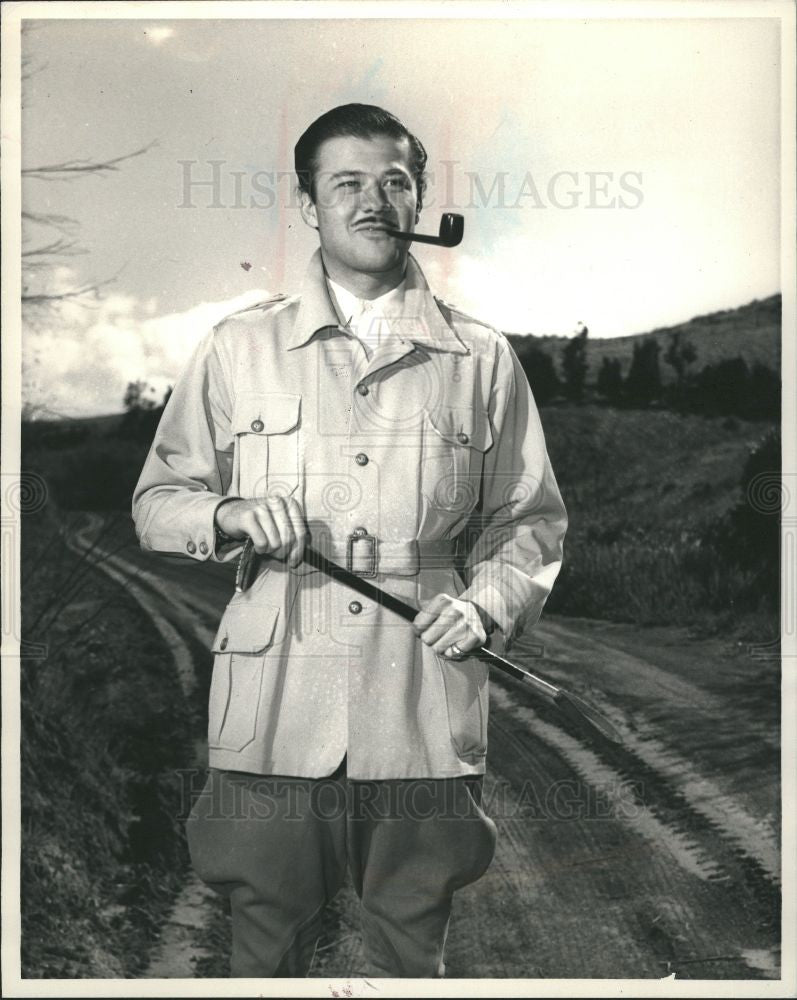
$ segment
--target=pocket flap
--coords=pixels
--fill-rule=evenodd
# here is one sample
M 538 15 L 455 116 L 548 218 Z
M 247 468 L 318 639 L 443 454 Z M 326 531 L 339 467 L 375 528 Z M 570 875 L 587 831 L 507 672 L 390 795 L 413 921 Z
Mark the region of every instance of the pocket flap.
M 267 604 L 255 604 L 248 602 L 244 605 L 229 604 L 223 616 L 212 647 L 213 653 L 258 653 L 266 649 L 272 642 L 279 613 L 279 607 Z
M 442 406 L 433 411 L 428 412 L 429 421 L 437 434 L 445 440 L 451 443 L 485 452 L 489 449 L 493 442 L 489 418 L 487 412 L 469 407 L 460 407 Z
M 301 395 L 282 393 L 242 393 L 237 396 L 232 417 L 232 425 L 233 433 L 273 434 L 286 433 L 298 425 L 300 414 Z

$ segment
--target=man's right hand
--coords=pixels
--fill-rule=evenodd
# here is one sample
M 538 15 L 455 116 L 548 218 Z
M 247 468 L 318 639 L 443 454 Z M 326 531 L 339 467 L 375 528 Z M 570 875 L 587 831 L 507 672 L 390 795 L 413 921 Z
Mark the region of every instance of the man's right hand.
M 268 555 L 281 560 L 287 560 L 290 567 L 297 567 L 301 562 L 309 534 L 301 506 L 293 497 L 276 496 L 263 499 L 242 499 L 225 501 L 216 509 L 215 523 L 224 534 L 235 539 L 251 538 L 255 549 L 259 554 Z

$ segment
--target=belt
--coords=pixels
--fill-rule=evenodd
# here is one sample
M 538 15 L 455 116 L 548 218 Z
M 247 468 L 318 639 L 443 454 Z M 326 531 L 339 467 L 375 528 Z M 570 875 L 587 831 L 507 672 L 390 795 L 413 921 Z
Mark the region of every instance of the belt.
M 381 574 L 405 576 L 417 575 L 421 568 L 451 568 L 457 545 L 456 540 L 430 540 L 384 541 L 359 529 L 342 541 L 323 535 L 318 539 L 316 547 L 326 557 L 344 566 L 351 572 L 364 577 L 373 577 Z

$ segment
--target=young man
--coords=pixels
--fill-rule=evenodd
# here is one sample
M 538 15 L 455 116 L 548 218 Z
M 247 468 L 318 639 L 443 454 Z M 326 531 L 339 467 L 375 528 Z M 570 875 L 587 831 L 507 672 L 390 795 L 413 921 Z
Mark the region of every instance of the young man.
M 423 146 L 394 116 L 369 105 L 346 105 L 326 113 L 309 127 L 295 147 L 303 218 L 320 236 L 299 296 L 277 297 L 227 318 L 201 343 L 173 391 L 135 493 L 134 518 L 143 547 L 202 559 L 234 559 L 249 538 L 260 556 L 251 587 L 232 597 L 217 632 L 209 711 L 209 779 L 187 822 L 192 861 L 202 879 L 230 898 L 233 924 L 232 976 L 307 975 L 323 909 L 349 872 L 360 900 L 366 976 L 440 977 L 453 892 L 483 875 L 493 856 L 496 830 L 479 805 L 487 744 L 487 667 L 463 655 L 486 641 L 499 642 L 538 618 L 561 564 L 566 513 L 550 466 L 537 410 L 521 367 L 503 336 L 433 297 L 407 243 L 387 235 L 386 229 L 413 230 L 421 210 L 426 156 Z M 308 539 L 325 554 L 421 609 L 412 626 L 301 562 Z M 476 535 L 462 578 L 454 566 L 459 546 Z

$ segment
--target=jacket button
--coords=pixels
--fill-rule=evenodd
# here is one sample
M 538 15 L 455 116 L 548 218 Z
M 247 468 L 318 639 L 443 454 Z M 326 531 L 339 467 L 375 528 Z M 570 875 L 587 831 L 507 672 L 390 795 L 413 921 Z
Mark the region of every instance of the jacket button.
M 362 537 L 368 535 L 367 529 L 363 527 L 357 527 L 353 529 L 352 534 L 357 537 Z
M 364 453 L 358 453 L 355 458 L 356 463 L 361 466 L 365 466 L 369 462 L 368 456 Z
M 257 419 L 251 422 L 251 430 L 256 433 L 262 432 L 264 428 L 264 424 L 261 420 Z
M 465 432 L 460 432 L 457 436 L 458 441 L 463 444 L 467 444 L 470 440 L 468 434 L 464 433 Z
M 221 641 L 219 647 L 221 650 L 225 650 L 228 644 L 228 637 L 225 636 Z
M 192 541 L 188 541 L 186 548 L 190 554 L 194 554 L 196 551 L 196 544 Z
M 360 395 L 364 396 L 369 393 L 369 389 L 367 385 L 361 383 L 357 386 L 357 390 Z
M 199 546 L 200 553 L 204 555 L 208 554 L 209 549 L 207 543 L 204 541 L 202 541 Z
M 348 606 L 350 613 L 355 614 L 359 614 L 362 609 L 362 604 L 358 601 L 351 601 Z

